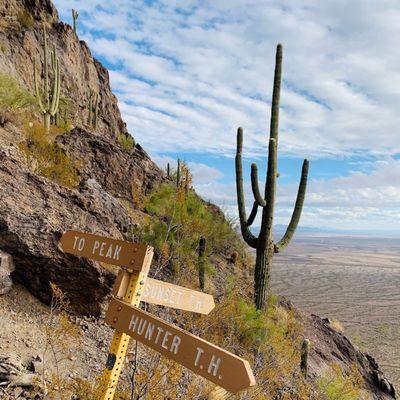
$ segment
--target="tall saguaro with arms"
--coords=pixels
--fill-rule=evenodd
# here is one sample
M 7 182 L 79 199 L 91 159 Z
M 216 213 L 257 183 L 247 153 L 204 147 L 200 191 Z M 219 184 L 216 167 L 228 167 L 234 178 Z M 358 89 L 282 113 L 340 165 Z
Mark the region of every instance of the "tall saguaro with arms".
M 242 160 L 243 129 L 239 127 L 237 132 L 236 175 L 237 197 L 241 229 L 242 235 L 247 244 L 256 250 L 256 262 L 254 276 L 255 302 L 257 309 L 264 309 L 267 303 L 271 268 L 273 255 L 284 249 L 290 242 L 297 227 L 302 211 L 306 189 L 309 164 L 308 160 L 304 160 L 302 170 L 301 178 L 294 210 L 285 234 L 279 242 L 275 243 L 273 239 L 273 228 L 276 186 L 276 180 L 278 176 L 277 163 L 278 134 L 280 93 L 282 69 L 282 45 L 278 44 L 276 52 L 276 59 L 271 113 L 269 147 L 268 154 L 268 164 L 264 197 L 260 192 L 258 180 L 258 169 L 256 164 L 251 164 L 251 182 L 254 199 L 253 207 L 248 219 L 246 215 L 243 185 Z M 250 228 L 256 217 L 259 207 L 262 207 L 262 215 L 260 232 L 258 238 L 251 232 Z

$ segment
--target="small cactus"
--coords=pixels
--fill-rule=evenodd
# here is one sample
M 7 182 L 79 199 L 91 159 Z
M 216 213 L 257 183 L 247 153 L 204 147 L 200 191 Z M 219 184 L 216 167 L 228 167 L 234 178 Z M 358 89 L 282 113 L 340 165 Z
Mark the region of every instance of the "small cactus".
M 304 339 L 303 342 L 301 352 L 301 361 L 300 365 L 301 373 L 302 371 L 304 377 L 307 378 L 308 370 L 308 357 L 310 349 L 310 340 L 308 339 Z
M 35 96 L 39 107 L 44 117 L 44 123 L 45 131 L 49 132 L 50 128 L 51 118 L 54 118 L 57 113 L 59 106 L 61 87 L 61 81 L 60 68 L 55 45 L 54 46 L 50 56 L 51 67 L 53 74 L 53 83 L 51 89 L 50 87 L 49 66 L 48 53 L 47 34 L 45 25 L 43 23 L 44 53 L 44 62 L 43 66 L 44 84 L 44 89 L 42 92 L 39 87 L 37 72 L 36 67 L 36 62 L 33 63 L 33 69 L 35 92 Z
M 79 16 L 79 14 L 76 10 L 72 9 L 72 13 L 73 25 L 73 29 L 76 34 L 77 31 L 77 20 Z
M 235 267 L 238 261 L 239 255 L 240 254 L 236 251 L 233 251 L 231 255 L 230 262 L 231 260 L 231 263 L 235 265 Z
M 89 111 L 88 118 L 88 126 L 90 127 L 97 128 L 98 120 L 99 98 L 99 94 L 95 93 L 92 89 L 90 92 L 88 99 L 88 107 Z
M 205 237 L 201 236 L 199 241 L 198 252 L 198 261 L 199 281 L 199 286 L 202 291 L 204 291 L 205 283 L 205 257 L 206 241 Z
M 181 162 L 179 158 L 177 161 L 176 182 L 177 189 L 178 188 L 180 187 L 181 179 Z

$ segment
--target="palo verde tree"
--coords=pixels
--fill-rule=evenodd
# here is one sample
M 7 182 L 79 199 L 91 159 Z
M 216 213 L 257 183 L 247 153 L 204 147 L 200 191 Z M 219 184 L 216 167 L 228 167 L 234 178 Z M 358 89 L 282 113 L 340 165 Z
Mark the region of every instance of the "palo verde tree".
M 60 68 L 55 45 L 51 54 L 51 66 L 53 78 L 52 87 L 50 87 L 49 65 L 48 58 L 48 51 L 46 27 L 43 23 L 44 53 L 43 71 L 44 79 L 44 88 L 42 92 L 39 87 L 36 66 L 36 62 L 34 62 L 34 74 L 35 96 L 39 107 L 44 117 L 44 126 L 47 133 L 50 129 L 51 117 L 55 117 L 59 107 L 60 94 L 61 88 L 61 81 Z
M 254 276 L 255 302 L 257 309 L 264 309 L 267 303 L 269 291 L 270 274 L 273 255 L 284 249 L 292 238 L 297 227 L 301 214 L 305 196 L 309 164 L 307 160 L 303 161 L 302 173 L 294 210 L 285 234 L 279 242 L 275 243 L 273 239 L 273 228 L 276 186 L 276 180 L 278 176 L 277 165 L 278 132 L 279 116 L 279 108 L 282 62 L 282 47 L 279 43 L 277 48 L 272 102 L 267 172 L 264 198 L 261 194 L 258 182 L 258 171 L 256 163 L 251 165 L 251 181 L 254 200 L 253 207 L 248 219 L 246 215 L 243 185 L 242 160 L 243 128 L 238 128 L 237 134 L 236 173 L 237 198 L 242 236 L 247 244 L 256 250 L 256 262 Z M 250 227 L 254 222 L 259 206 L 262 210 L 261 228 L 258 238 L 251 232 Z

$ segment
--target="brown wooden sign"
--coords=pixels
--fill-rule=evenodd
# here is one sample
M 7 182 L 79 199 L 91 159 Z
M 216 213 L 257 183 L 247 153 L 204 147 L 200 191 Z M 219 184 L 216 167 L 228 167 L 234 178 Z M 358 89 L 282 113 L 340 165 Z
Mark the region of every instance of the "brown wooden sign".
M 62 251 L 75 255 L 92 259 L 98 261 L 125 267 L 130 270 L 143 271 L 143 268 L 149 268 L 151 265 L 143 265 L 145 259 L 148 253 L 153 251 L 152 247 L 147 245 L 128 242 L 77 231 L 70 230 L 65 232 L 60 239 L 59 245 Z
M 145 302 L 198 313 L 205 314 L 209 314 L 215 306 L 214 299 L 211 295 L 172 284 L 150 278 L 147 278 L 141 300 Z
M 144 311 L 117 299 L 112 299 L 105 318 L 106 323 L 115 329 L 128 335 L 187 368 L 231 392 L 236 393 L 255 384 L 255 379 L 249 364 L 247 361 L 181 329 L 170 324 Z
M 144 288 L 141 294 L 141 301 L 187 311 L 203 314 L 209 314 L 215 306 L 213 296 L 186 288 L 154 279 L 150 278 L 147 278 L 144 284 Z M 114 296 L 122 298 L 125 292 L 129 281 L 129 277 L 125 271 L 120 271 L 115 282 L 113 292 Z

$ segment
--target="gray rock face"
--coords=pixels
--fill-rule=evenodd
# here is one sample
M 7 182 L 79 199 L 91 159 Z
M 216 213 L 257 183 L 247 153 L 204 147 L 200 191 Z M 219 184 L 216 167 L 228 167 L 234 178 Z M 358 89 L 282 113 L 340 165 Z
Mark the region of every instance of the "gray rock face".
M 16 267 L 14 274 L 15 279 L 23 284 L 40 299 L 48 303 L 51 299 L 50 282 L 54 282 L 68 295 L 75 310 L 80 313 L 98 315 L 104 298 L 108 293 L 113 280 L 113 274 L 102 268 L 97 263 L 65 254 L 58 250 L 58 242 L 63 232 L 68 229 L 75 229 L 123 239 L 123 233 L 128 233 L 131 222 L 125 210 L 117 200 L 93 180 L 88 181 L 79 191 L 63 188 L 48 180 L 30 173 L 11 155 L 0 149 L 0 186 L 2 194 L 0 198 L 0 248 L 13 256 Z
M 93 178 L 100 183 L 102 187 L 117 197 L 123 197 L 127 199 L 132 199 L 132 191 L 137 191 L 141 194 L 146 194 L 150 192 L 153 187 L 166 180 L 165 174 L 160 170 L 148 156 L 144 150 L 138 145 L 130 151 L 123 150 L 119 145 L 113 143 L 108 139 L 99 137 L 94 134 L 76 127 L 73 131 L 57 137 L 57 141 L 71 157 L 78 159 L 81 166 L 80 173 L 83 179 Z
M 0 250 L 0 295 L 3 295 L 9 292 L 12 286 L 11 271 L 12 273 L 15 269 L 14 263 L 11 255 Z
M 332 328 L 328 319 L 324 319 L 315 315 L 307 316 L 303 314 L 303 318 L 306 324 L 306 334 L 312 343 L 309 361 L 309 367 L 310 375 L 314 378 L 322 376 L 326 367 L 335 363 L 340 365 L 344 370 L 352 365 L 356 365 L 361 372 L 371 396 L 375 400 L 392 399 L 396 399 L 396 392 L 394 387 L 381 370 L 375 360 L 369 355 L 362 352 L 350 342 L 346 336 Z

